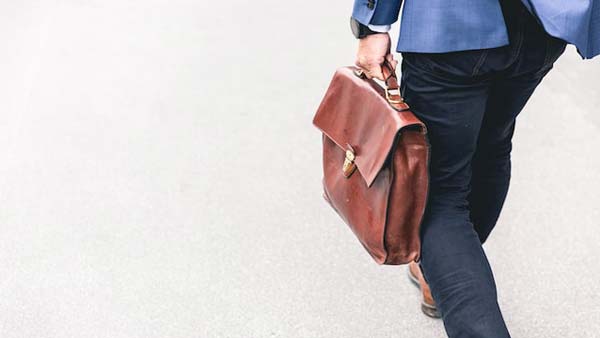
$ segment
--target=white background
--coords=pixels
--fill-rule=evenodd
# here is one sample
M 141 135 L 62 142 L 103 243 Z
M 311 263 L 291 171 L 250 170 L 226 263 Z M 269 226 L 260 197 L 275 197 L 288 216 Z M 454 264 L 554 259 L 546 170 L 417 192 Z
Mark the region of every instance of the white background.
M 348 24 L 352 1 L 60 0 L 0 0 L 0 336 L 49 338 L 292 337 L 445 337 L 441 322 L 424 317 L 419 310 L 419 294 L 406 278 L 404 267 L 378 267 L 321 197 L 320 135 L 310 121 L 336 67 L 353 63 L 356 45 Z M 599 230 L 600 208 L 600 60 L 582 61 L 570 47 L 518 118 L 513 160 L 513 182 L 501 220 L 485 247 L 496 275 L 503 314 L 514 337 L 600 337 L 600 234 Z

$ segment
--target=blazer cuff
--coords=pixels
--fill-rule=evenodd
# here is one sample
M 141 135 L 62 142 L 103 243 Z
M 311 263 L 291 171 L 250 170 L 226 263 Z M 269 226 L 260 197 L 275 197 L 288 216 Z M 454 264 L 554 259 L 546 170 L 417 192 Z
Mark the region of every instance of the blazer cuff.
M 352 15 L 356 20 L 365 25 L 375 25 L 379 26 L 384 25 L 390 25 L 394 23 L 398 20 L 399 13 L 402 2 L 402 0 L 355 0 Z

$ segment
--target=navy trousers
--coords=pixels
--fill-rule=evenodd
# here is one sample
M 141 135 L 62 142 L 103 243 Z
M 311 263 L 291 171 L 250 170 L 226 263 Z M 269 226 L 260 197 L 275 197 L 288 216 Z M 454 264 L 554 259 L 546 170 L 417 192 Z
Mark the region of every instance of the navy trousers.
M 538 85 L 565 49 L 565 42 L 549 36 L 519 0 L 505 0 L 502 4 L 510 41 L 508 47 L 437 54 L 421 53 L 403 53 L 401 92 L 415 114 L 427 124 L 431 148 L 430 171 L 430 189 L 425 214 L 421 228 L 422 249 L 420 266 L 442 316 L 447 335 L 452 338 L 505 338 L 510 337 L 498 305 L 494 277 L 482 246 L 496 223 L 507 194 L 511 173 L 510 155 L 516 118 Z

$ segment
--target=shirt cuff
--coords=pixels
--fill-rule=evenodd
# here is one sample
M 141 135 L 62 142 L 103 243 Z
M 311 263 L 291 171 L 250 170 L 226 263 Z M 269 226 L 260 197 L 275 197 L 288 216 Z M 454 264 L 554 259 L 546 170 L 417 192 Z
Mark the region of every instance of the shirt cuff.
M 368 27 L 370 30 L 381 33 L 385 33 L 389 31 L 391 29 L 391 25 L 375 25 L 369 24 Z

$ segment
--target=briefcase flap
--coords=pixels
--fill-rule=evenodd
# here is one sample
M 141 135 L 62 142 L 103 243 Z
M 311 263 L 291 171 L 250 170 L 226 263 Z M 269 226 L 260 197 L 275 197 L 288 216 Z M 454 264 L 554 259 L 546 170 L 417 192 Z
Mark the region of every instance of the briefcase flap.
M 347 150 L 352 150 L 355 156 L 354 162 L 359 172 L 370 187 L 383 166 L 392 148 L 399 131 L 404 128 L 414 126 L 425 132 L 425 126 L 408 108 L 403 102 L 397 102 L 392 106 L 386 98 L 386 91 L 374 81 L 357 76 L 355 67 L 342 67 L 336 71 L 328 89 L 313 119 L 313 124 L 342 149 Z

